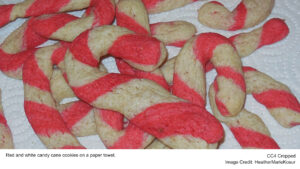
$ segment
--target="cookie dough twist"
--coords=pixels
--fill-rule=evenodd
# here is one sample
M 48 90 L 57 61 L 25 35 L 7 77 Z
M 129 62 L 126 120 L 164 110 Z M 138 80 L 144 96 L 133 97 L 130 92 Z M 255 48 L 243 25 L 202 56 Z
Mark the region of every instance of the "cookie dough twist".
M 0 149 L 10 149 L 14 148 L 13 137 L 12 139 L 12 134 L 6 120 L 4 115 L 2 106 L 1 89 L 0 90 Z
M 124 124 L 124 116 L 117 112 L 108 110 L 95 109 L 87 104 L 81 101 L 76 101 L 70 103 L 61 105 L 59 104 L 58 105 L 62 117 L 71 131 L 75 136 L 84 136 L 98 134 L 104 144 L 107 148 L 114 149 L 130 149 L 145 148 L 154 138 L 150 135 L 144 132 L 133 125 L 129 122 L 126 127 Z M 75 97 L 74 93 L 65 80 L 60 70 L 57 69 L 53 72 L 50 84 L 51 84 L 51 88 L 52 94 L 58 104 L 61 102 L 65 98 Z M 100 65 L 100 71 L 108 72 L 103 65 Z
M 210 61 L 214 66 L 218 74 L 217 78 L 218 90 L 216 93 L 216 103 L 222 115 L 227 116 L 235 116 L 241 111 L 244 105 L 246 90 L 243 74 L 241 60 L 236 51 L 228 39 L 221 35 L 214 33 L 203 33 L 189 40 L 181 50 L 176 58 L 174 70 L 173 89 L 173 94 L 199 105 L 205 107 L 206 101 L 206 93 L 205 66 Z
M 31 55 L 35 52 L 35 47 L 43 43 L 48 40 L 47 39 L 40 36 L 33 31 L 32 26 L 35 20 L 35 18 L 30 18 L 29 20 L 24 23 L 17 29 L 10 34 L 4 41 L 1 45 L 0 48 L 0 70 L 5 74 L 10 77 L 21 79 L 22 77 L 22 67 L 25 60 Z
M 58 0 L 60 1 L 54 0 L 49 0 L 46 2 L 43 0 L 23 0 L 25 1 L 15 4 L 4 5 L 0 6 L 0 14 L 1 12 L 0 21 L 0 27 L 18 18 L 22 18 L 34 16 L 38 16 L 46 14 L 65 12 L 83 9 L 101 2 L 99 2 L 103 0 Z
M 254 30 L 250 32 L 248 32 L 237 34 L 229 38 L 229 39 L 232 43 L 237 51 L 240 57 L 244 57 L 248 56 L 258 49 L 266 45 L 271 45 L 283 39 L 288 36 L 289 30 L 289 29 L 287 25 L 284 21 L 284 20 L 277 18 L 273 18 L 268 21 L 261 27 Z M 174 67 L 176 57 L 174 57 L 166 62 L 161 68 L 162 72 L 163 73 L 165 78 L 169 85 L 172 85 L 173 81 Z M 209 71 L 213 69 L 213 65 L 210 63 L 208 63 L 205 68 L 205 71 Z
M 67 41 L 72 41 L 77 36 L 84 31 L 91 28 L 98 26 L 112 23 L 114 19 L 115 13 L 115 6 L 114 1 L 108 0 L 92 0 L 88 9 L 87 9 L 83 18 L 79 18 L 72 15 L 66 14 L 60 14 L 48 15 L 35 18 L 36 17 L 31 18 L 9 36 L 6 39 L 1 46 L 0 51 L 0 70 L 9 76 L 14 78 L 21 79 L 22 75 L 22 67 L 24 62 L 28 56 L 32 55 L 35 51 L 37 46 L 43 43 L 49 39 L 53 39 Z
M 38 49 L 24 64 L 23 72 L 24 94 L 25 98 L 24 105 L 25 112 L 28 119 L 33 129 L 37 135 L 47 148 L 84 148 L 72 134 L 62 118 L 60 114 L 56 108 L 55 102 L 51 94 L 50 85 L 50 78 L 51 78 L 53 69 L 52 56 L 60 53 L 63 58 L 65 49 L 60 45 L 54 45 L 52 46 L 46 47 Z
M 255 99 L 266 107 L 270 113 L 276 120 L 281 125 L 286 128 L 290 128 L 297 125 L 300 125 L 300 105 L 297 99 L 291 92 L 289 88 L 285 85 L 275 80 L 269 76 L 250 67 L 244 67 L 243 69 L 245 73 L 245 77 L 247 89 L 247 93 L 252 94 Z
M 165 22 L 156 23 L 149 26 L 149 21 L 147 12 L 144 5 L 141 0 L 122 0 L 117 3 L 116 21 L 118 25 L 129 29 L 139 34 L 150 35 L 162 41 L 165 45 L 183 46 L 184 43 L 196 33 L 196 28 L 192 24 L 183 21 Z M 151 72 L 146 72 L 132 68 L 125 62 L 116 58 L 116 61 L 119 71 L 123 74 L 133 75 L 140 78 L 144 78 L 152 80 L 163 86 L 165 89 L 169 90 L 169 87 L 166 82 L 160 69 L 157 69 Z
M 145 79 L 138 79 L 131 76 L 101 72 L 96 67 L 97 65 L 95 61 L 108 53 L 114 56 L 119 57 L 131 55 L 136 56 L 137 52 L 142 59 L 146 53 L 152 57 L 158 54 L 161 55 L 161 45 L 154 42 L 146 36 L 134 35 L 143 39 L 143 41 L 135 41 L 135 43 L 130 43 L 129 50 L 125 48 L 123 43 L 116 43 L 116 37 L 120 40 L 124 39 L 128 42 L 133 35 L 127 36 L 120 36 L 121 32 L 126 29 L 113 26 L 103 26 L 82 34 L 75 39 L 65 57 L 65 63 L 68 80 L 75 94 L 84 101 L 98 108 L 107 109 L 120 112 L 135 125 L 144 131 L 158 138 L 165 143 L 174 148 L 192 148 L 215 147 L 223 136 L 223 131 L 222 127 L 216 119 L 204 109 L 200 107 L 187 102 L 172 95 L 166 90 L 155 83 Z M 78 54 L 79 49 L 86 52 L 82 54 Z M 104 35 L 110 35 L 109 39 Z M 83 45 L 82 42 L 89 42 Z M 144 43 L 148 46 L 144 48 Z M 118 52 L 121 48 L 122 52 Z M 85 54 L 90 53 L 90 55 Z
M 242 148 L 247 148 L 270 149 L 278 149 L 279 147 L 275 140 L 272 138 L 270 133 L 268 129 L 260 117 L 244 109 L 236 116 L 232 117 L 225 117 L 221 115 L 216 105 L 215 98 L 215 94 L 217 90 L 217 84 L 215 80 L 214 83 L 210 86 L 209 93 L 209 99 L 211 107 L 215 117 L 219 120 L 227 125 Z
M 232 12 L 230 11 L 220 3 L 216 1 L 212 1 L 205 4 L 198 10 L 198 19 L 200 23 L 207 26 L 212 28 L 232 31 L 236 30 L 249 28 L 254 26 L 258 24 L 267 18 L 270 14 L 273 8 L 275 0 L 242 0 L 241 2 Z
M 254 52 L 256 50 L 262 47 L 263 46 L 273 44 L 285 38 L 289 33 L 289 29 L 287 25 L 284 20 L 278 18 L 274 18 L 269 20 L 268 20 L 263 26 L 254 30 L 250 32 L 237 34 L 229 38 L 235 47 L 239 55 L 239 56 L 243 57 L 248 56 Z

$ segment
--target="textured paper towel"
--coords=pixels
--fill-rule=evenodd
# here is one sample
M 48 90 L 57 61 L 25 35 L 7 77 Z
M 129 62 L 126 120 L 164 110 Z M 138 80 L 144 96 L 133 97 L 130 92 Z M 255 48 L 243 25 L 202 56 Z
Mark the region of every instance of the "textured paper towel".
M 300 43 L 300 32 L 296 30 L 300 27 L 299 13 L 300 5 L 299 0 L 277 0 L 273 11 L 268 19 L 276 17 L 284 19 L 290 28 L 290 33 L 287 38 L 280 42 L 270 46 L 264 47 L 242 60 L 244 65 L 251 66 L 271 76 L 275 79 L 284 83 L 288 86 L 298 99 L 300 98 L 300 48 L 298 47 Z M 12 79 L 7 77 L 0 72 L 0 87 L 3 92 L 3 103 L 5 116 L 12 131 L 15 145 L 16 148 L 34 149 L 45 148 L 33 131 L 25 116 L 23 105 L 24 98 L 22 81 Z M 272 117 L 265 108 L 254 100 L 252 96 L 247 96 L 246 109 L 260 116 L 270 130 L 272 136 L 277 142 L 281 148 L 300 148 L 300 125 L 291 129 L 286 129 L 280 126 Z M 185 20 L 192 23 L 197 27 L 198 33 L 209 32 L 216 32 L 228 36 L 235 34 L 242 31 L 231 32 L 214 30 L 201 25 L 197 20 L 197 11 L 204 2 L 198 2 L 167 12 L 150 16 L 150 23 L 162 21 Z M 79 139 L 82 144 L 88 148 L 105 148 L 98 136 L 81 137 Z M 0 29 L 0 43 L 16 28 L 23 23 L 26 19 L 19 19 L 1 28 Z M 232 148 L 241 148 L 227 127 L 224 125 L 226 135 L 225 140 L 220 147 L 225 149 Z M 111 73 L 117 71 L 113 58 L 104 59 L 104 63 Z M 229 8 L 233 9 L 241 0 L 219 0 Z M 180 48 L 168 47 L 170 57 L 176 56 Z M 215 72 L 211 72 L 207 74 L 207 79 L 208 86 L 216 76 Z M 0 0 L 0 5 L 5 4 L 19 2 L 23 0 Z M 81 12 L 72 12 L 78 16 Z M 207 109 L 211 111 L 208 103 Z M 263 23 L 255 27 L 256 28 L 262 25 Z M 243 31 L 250 31 L 254 28 Z

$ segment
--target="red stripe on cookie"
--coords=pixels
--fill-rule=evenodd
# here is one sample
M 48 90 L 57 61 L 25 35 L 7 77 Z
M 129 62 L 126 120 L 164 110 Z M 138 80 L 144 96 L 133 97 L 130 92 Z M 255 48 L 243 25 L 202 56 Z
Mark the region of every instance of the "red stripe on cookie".
M 276 142 L 270 137 L 266 135 L 264 135 L 258 132 L 253 131 L 242 127 L 231 127 L 230 129 L 239 143 L 243 148 L 255 148 L 274 149 L 278 149 L 280 148 Z
M 25 101 L 24 104 L 25 111 L 28 119 L 30 123 L 37 134 L 50 137 L 53 134 L 57 132 L 66 133 L 67 133 L 71 134 L 69 130 L 66 126 L 62 118 L 57 110 L 48 106 L 44 104 L 41 104 L 30 101 Z
M 69 14 L 61 13 L 63 14 L 58 14 L 52 15 L 45 17 L 36 19 L 36 20 L 33 25 L 33 27 L 34 31 L 41 35 L 45 37 L 49 37 L 60 28 L 64 26 L 68 23 L 74 20 L 78 19 L 79 18 Z
M 222 101 L 218 99 L 219 98 L 215 96 L 215 101 L 219 111 L 223 116 L 227 116 L 230 115 L 230 114 L 226 106 Z M 218 85 L 216 80 L 214 80 L 213 85 L 216 92 L 216 95 L 219 89 Z
M 71 128 L 84 117 L 93 109 L 93 107 L 83 102 L 79 101 L 76 102 L 66 109 L 61 113 L 62 117 L 66 123 L 68 127 L 68 128 L 72 129 Z
M 247 13 L 247 9 L 244 3 L 242 1 L 237 7 L 235 10 L 234 17 L 234 21 L 235 21 L 234 23 L 228 30 L 232 31 L 242 29 L 244 26 L 246 21 Z
M 159 61 L 161 54 L 160 48 L 161 42 L 156 39 L 149 36 L 132 34 L 128 34 L 126 35 L 120 36 L 109 49 L 109 53 L 116 57 L 119 57 L 139 64 L 148 65 L 156 65 Z
M 86 31 L 80 35 L 74 40 L 72 44 L 73 44 L 70 48 L 70 50 L 72 53 L 75 59 L 83 63 L 93 67 L 98 67 L 98 60 L 94 58 L 92 52 L 91 52 L 89 47 L 88 44 L 89 31 Z
M 117 9 L 116 17 L 117 21 L 117 25 L 123 27 L 124 27 L 135 32 L 135 33 L 145 35 L 149 35 L 150 33 L 143 27 L 138 23 L 134 19 L 122 12 L 119 12 Z
M 61 63 L 63 60 L 64 62 L 64 59 L 67 49 L 66 47 L 61 47 L 59 48 L 58 48 L 54 50 L 52 55 L 51 58 L 52 64 L 57 65 Z
M 114 111 L 101 109 L 100 113 L 102 120 L 106 123 L 111 127 L 116 130 L 119 131 L 123 129 L 123 122 L 124 116 L 118 112 L 116 112 Z
M 114 149 L 137 149 L 142 147 L 145 139 L 145 132 L 144 132 L 138 128 L 133 125 L 134 124 L 129 124 L 126 129 L 125 132 L 126 133 L 117 140 L 112 146 L 111 146 L 107 148 Z
M 5 53 L 0 47 L 0 69 L 3 71 L 11 71 L 16 70 L 22 67 L 24 63 L 29 57 L 33 55 L 36 50 L 37 49 L 32 49 L 17 53 L 18 54 L 9 54 Z
M 28 85 L 36 87 L 42 90 L 50 92 L 50 87 L 49 80 L 42 70 L 39 67 L 35 58 L 31 58 L 27 60 L 25 66 L 24 64 L 23 73 L 23 79 L 24 83 L 28 84 Z
M 265 106 L 269 109 L 276 108 L 280 108 L 280 107 L 294 110 L 295 111 L 298 113 L 300 113 L 300 105 L 296 97 L 290 93 L 286 91 L 283 91 L 271 89 L 260 93 L 253 93 L 253 97 L 259 102 Z
M 155 136 L 155 137 L 162 138 L 170 136 L 179 134 L 184 135 L 190 135 L 194 137 L 200 138 L 204 140 L 209 143 L 215 143 L 219 141 L 223 138 L 224 132 L 221 124 L 208 112 L 203 108 L 199 106 L 193 104 L 181 102 L 175 103 L 165 103 L 157 104 L 148 108 L 144 111 L 139 114 L 132 119 L 130 121 L 141 129 Z
M 234 83 L 241 88 L 241 90 L 245 92 L 246 90 L 246 86 L 243 75 L 241 73 L 237 72 L 230 67 L 226 67 L 224 66 L 222 67 L 217 67 L 216 70 L 218 72 L 218 76 L 224 76 L 225 78 L 233 80 Z
M 185 83 L 181 79 L 178 74 L 175 73 L 174 76 L 173 80 L 172 93 L 177 96 L 186 100 L 190 101 L 190 102 L 198 105 L 201 106 L 205 107 L 206 103 L 204 98 L 198 93 L 193 89 L 191 88 Z
M 275 18 L 270 20 L 263 25 L 262 31 L 260 39 L 260 44 L 259 42 L 258 48 L 263 47 L 261 46 L 272 44 L 283 39 L 284 38 L 289 34 L 289 29 L 285 22 L 281 19 Z
M 0 114 L 0 124 L 2 124 L 7 127 L 8 127 L 7 122 L 3 114 L 2 113 L 1 111 Z
M 72 88 L 78 97 L 89 103 L 93 102 L 94 101 L 100 96 L 112 91 L 115 88 L 121 84 L 128 82 L 133 79 L 135 77 L 124 75 L 110 73 L 90 83 L 80 87 L 74 87 Z
M 23 41 L 22 45 L 22 49 L 25 50 L 31 48 L 33 48 L 39 45 L 40 45 L 48 40 L 48 39 L 41 36 L 36 33 L 33 29 L 33 25 L 35 22 L 35 18 L 30 18 L 27 24 L 26 30 L 25 28 L 24 34 L 22 39 Z
M 86 13 L 88 16 L 90 12 L 93 11 L 95 18 L 93 23 L 93 27 L 98 26 L 104 25 L 108 25 L 112 23 L 114 21 L 115 13 L 115 7 L 111 0 L 101 0 L 101 2 L 98 1 L 100 0 L 92 0 L 90 6 L 94 6 L 92 8 L 88 8 L 88 9 Z
M 0 22 L 0 27 L 4 26 L 6 24 L 10 21 L 10 18 L 11 12 L 14 6 L 13 4 L 9 5 L 4 5 L 0 6 L 0 15 L 1 13 Z
M 148 10 L 151 9 L 155 8 L 157 4 L 161 2 L 162 1 L 164 0 L 142 0 L 145 6 Z
M 221 35 L 214 33 L 204 33 L 206 34 L 201 34 L 196 40 L 196 42 L 193 48 L 193 50 L 198 60 L 203 64 L 201 65 L 206 65 L 207 62 L 212 58 L 214 50 L 217 46 L 222 44 L 226 44 L 230 43 L 228 39 L 225 37 Z
M 243 68 L 242 66 L 243 72 L 253 71 L 257 71 L 257 70 L 251 67 L 247 66 L 243 66 Z
M 25 17 L 33 16 L 37 16 L 42 14 L 57 13 L 59 10 L 70 2 L 70 0 L 58 0 L 60 1 L 54 0 L 47 0 L 46 4 L 45 1 L 41 0 L 35 0 L 26 11 Z

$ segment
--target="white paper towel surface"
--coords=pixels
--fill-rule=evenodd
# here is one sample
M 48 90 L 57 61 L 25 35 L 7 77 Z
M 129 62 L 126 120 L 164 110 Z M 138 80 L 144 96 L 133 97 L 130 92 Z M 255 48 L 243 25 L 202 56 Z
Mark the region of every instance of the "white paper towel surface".
M 298 99 L 300 98 L 300 32 L 298 31 L 300 27 L 300 4 L 299 0 L 277 0 L 271 15 L 267 19 L 278 17 L 284 19 L 290 28 L 290 33 L 287 38 L 280 42 L 260 49 L 242 60 L 244 65 L 251 66 L 269 75 L 275 79 L 287 85 Z M 0 87 L 2 90 L 2 99 L 5 115 L 13 134 L 15 148 L 30 149 L 43 149 L 45 147 L 33 131 L 25 115 L 23 106 L 24 98 L 23 81 L 13 79 L 6 76 L 0 71 Z M 260 116 L 270 130 L 272 136 L 282 149 L 300 149 L 300 125 L 291 129 L 287 129 L 280 126 L 268 112 L 266 108 L 255 101 L 252 96 L 247 96 L 246 109 Z M 197 11 L 205 2 L 197 2 L 171 11 L 153 15 L 150 15 L 150 23 L 162 21 L 185 20 L 192 23 L 197 27 L 198 33 L 209 32 L 217 32 L 227 37 L 240 32 L 248 32 L 262 25 L 263 23 L 247 30 L 231 32 L 211 29 L 200 24 L 197 20 Z M 219 148 L 223 149 L 232 149 L 241 148 L 227 127 L 223 124 L 226 133 L 224 141 Z M 78 138 L 81 143 L 88 148 L 105 148 L 98 136 L 90 136 Z M 1 28 L 0 29 L 0 43 L 15 29 L 23 23 L 26 19 L 17 19 L 17 20 Z M 107 58 L 103 62 L 110 72 L 118 72 L 115 65 L 113 58 Z M 233 9 L 241 0 L 219 0 L 228 8 Z M 173 47 L 168 47 L 170 57 L 176 56 L 180 49 Z M 212 82 L 216 74 L 214 71 L 207 73 L 207 79 L 208 86 Z M 19 2 L 23 0 L 0 0 L 0 5 Z M 82 12 L 73 12 L 73 14 L 78 15 Z M 207 103 L 207 110 L 212 111 Z

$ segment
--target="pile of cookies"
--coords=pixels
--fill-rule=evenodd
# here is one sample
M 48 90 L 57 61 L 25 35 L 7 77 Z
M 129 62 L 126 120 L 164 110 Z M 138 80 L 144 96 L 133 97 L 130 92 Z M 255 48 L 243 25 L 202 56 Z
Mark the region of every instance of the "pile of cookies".
M 24 80 L 24 107 L 27 118 L 35 133 L 47 148 L 67 149 L 85 148 L 76 138 L 97 134 L 107 148 L 122 149 L 153 148 L 195 149 L 202 148 L 218 148 L 225 136 L 222 123 L 228 126 L 242 148 L 279 148 L 262 119 L 244 108 L 247 94 L 252 94 L 257 101 L 265 106 L 277 122 L 284 127 L 289 128 L 300 124 L 300 104 L 287 86 L 273 79 L 269 76 L 251 67 L 243 66 L 241 59 L 266 45 L 270 45 L 284 39 L 289 33 L 289 29 L 283 19 L 275 18 L 266 21 L 263 26 L 250 32 L 240 33 L 228 38 L 214 32 L 198 33 L 194 25 L 185 21 L 162 22 L 149 24 L 149 14 L 159 13 L 181 7 L 196 1 L 192 0 L 177 1 L 169 0 L 65 0 L 58 1 L 49 0 L 26 0 L 22 3 L 0 6 L 0 27 L 18 18 L 28 17 L 27 21 L 9 35 L 0 46 L 0 70 L 9 77 Z M 272 11 L 275 0 L 244 0 L 231 12 L 218 1 L 207 2 L 198 9 L 198 20 L 202 25 L 227 31 L 241 30 L 255 26 L 266 20 Z M 1 137 L 10 134 L 5 118 L 0 115 L 0 139 L 0 148 L 11 148 L 13 144 L 10 136 Z M 206 111 L 206 72 L 216 69 L 217 76 L 209 88 L 208 95 L 212 113 Z M 114 56 L 120 73 L 109 73 L 101 62 L 107 56 Z M 181 48 L 179 54 L 169 60 L 167 46 L 175 46 Z M 82 10 L 86 9 L 81 18 L 63 12 Z M 77 96 L 78 100 L 65 104 L 61 104 L 63 99 Z M 38 47 L 49 39 L 56 40 L 55 44 L 43 47 Z

